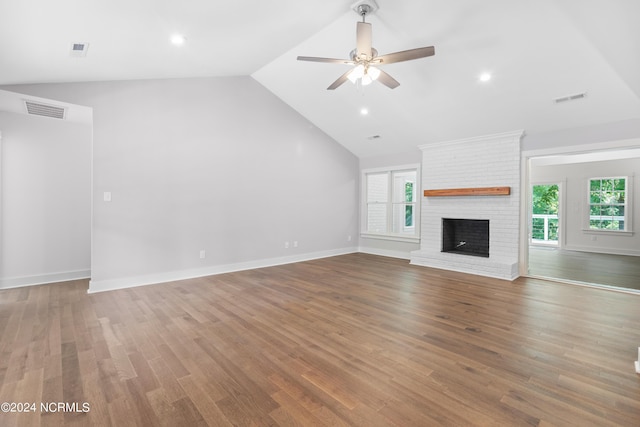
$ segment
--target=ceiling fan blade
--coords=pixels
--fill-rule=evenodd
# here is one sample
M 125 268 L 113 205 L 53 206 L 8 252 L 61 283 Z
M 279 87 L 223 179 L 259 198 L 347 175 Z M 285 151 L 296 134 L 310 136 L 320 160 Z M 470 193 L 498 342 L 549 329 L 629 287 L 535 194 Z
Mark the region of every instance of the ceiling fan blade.
M 376 62 L 378 61 L 382 64 L 387 64 L 411 60 L 432 56 L 435 54 L 435 48 L 432 46 L 428 47 L 425 47 L 407 50 L 388 54 L 380 56 L 375 58 Z
M 348 75 L 354 70 L 349 70 L 341 76 L 328 87 L 327 90 L 334 90 L 338 87 L 340 86 L 348 80 Z
M 387 73 L 383 70 L 379 70 L 380 72 L 379 77 L 378 75 L 377 81 L 383 84 L 391 89 L 397 88 L 400 84 L 400 83 Z
M 354 64 L 354 62 L 350 60 L 342 59 L 329 58 L 315 57 L 302 56 L 298 56 L 296 60 L 305 61 L 317 62 L 330 63 L 350 64 Z
M 372 54 L 372 28 L 370 23 L 362 22 L 357 22 L 356 47 L 356 53 L 359 58 L 363 53 L 367 58 L 371 58 Z

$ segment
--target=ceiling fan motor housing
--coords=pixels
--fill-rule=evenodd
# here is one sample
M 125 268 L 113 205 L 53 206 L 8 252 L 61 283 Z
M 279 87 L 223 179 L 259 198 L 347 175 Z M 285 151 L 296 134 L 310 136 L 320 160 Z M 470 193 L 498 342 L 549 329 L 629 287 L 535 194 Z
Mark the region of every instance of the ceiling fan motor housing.
M 352 61 L 356 62 L 360 61 L 359 60 L 356 49 L 354 49 L 350 52 L 349 56 Z M 369 59 L 373 59 L 377 57 L 378 56 L 378 52 L 375 48 L 371 48 L 371 58 Z

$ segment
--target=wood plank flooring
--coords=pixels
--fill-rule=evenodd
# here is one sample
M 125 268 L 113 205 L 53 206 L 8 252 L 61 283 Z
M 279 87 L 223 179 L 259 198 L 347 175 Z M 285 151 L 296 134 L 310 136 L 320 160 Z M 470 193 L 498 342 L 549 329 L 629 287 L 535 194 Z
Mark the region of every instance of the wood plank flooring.
M 551 247 L 529 246 L 529 273 L 533 276 L 551 278 L 570 281 L 630 289 L 640 290 L 640 256 L 630 256 L 561 250 Z
M 409 265 L 407 261 L 362 254 L 354 254 L 313 261 L 138 288 L 88 295 L 86 280 L 0 291 L 0 402 L 59 402 L 70 405 L 62 410 L 0 414 L 0 426 L 199 426 L 324 426 L 640 426 L 640 376 L 633 371 L 640 344 L 640 296 L 523 278 L 510 282 Z

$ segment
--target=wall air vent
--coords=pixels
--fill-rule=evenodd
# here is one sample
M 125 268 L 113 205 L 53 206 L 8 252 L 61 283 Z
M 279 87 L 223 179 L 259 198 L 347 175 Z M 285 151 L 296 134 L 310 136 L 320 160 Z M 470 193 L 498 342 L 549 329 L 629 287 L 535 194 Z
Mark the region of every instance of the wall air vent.
M 49 117 L 59 119 L 65 119 L 65 108 L 59 106 L 44 104 L 36 102 L 25 100 L 26 110 L 28 114 Z
M 582 92 L 584 93 L 579 93 L 571 95 L 569 95 L 554 99 L 554 101 L 556 104 L 583 99 L 586 97 L 586 92 Z
M 89 43 L 72 43 L 71 46 L 70 55 L 73 57 L 85 57 L 87 54 Z

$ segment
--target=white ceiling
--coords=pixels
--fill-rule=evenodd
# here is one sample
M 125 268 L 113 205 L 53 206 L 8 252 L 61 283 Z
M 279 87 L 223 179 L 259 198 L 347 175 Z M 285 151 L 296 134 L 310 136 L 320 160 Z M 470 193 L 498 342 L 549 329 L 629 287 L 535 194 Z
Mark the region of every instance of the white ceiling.
M 359 157 L 409 151 L 424 143 L 522 129 L 529 135 L 640 118 L 640 27 L 636 22 L 640 12 L 639 0 L 485 0 L 377 0 L 380 10 L 366 19 L 373 24 L 373 46 L 382 54 L 433 44 L 436 56 L 383 67 L 402 84 L 393 91 L 378 83 L 362 88 L 348 82 L 333 92 L 325 88 L 349 68 L 344 65 L 295 61 L 298 55 L 346 58 L 355 44 L 356 14 L 351 8 L 355 0 L 136 0 L 89 1 L 85 0 L 0 1 L 0 85 L 30 83 L 240 75 L 250 75 Z M 71 43 L 90 43 L 86 58 L 71 57 Z M 554 98 L 587 91 L 584 99 L 555 105 Z M 177 32 L 184 34 L 188 40 L 181 48 L 169 44 L 169 37 Z M 492 72 L 492 81 L 482 84 L 477 80 L 480 72 Z M 365 117 L 360 112 L 362 107 L 370 111 Z

